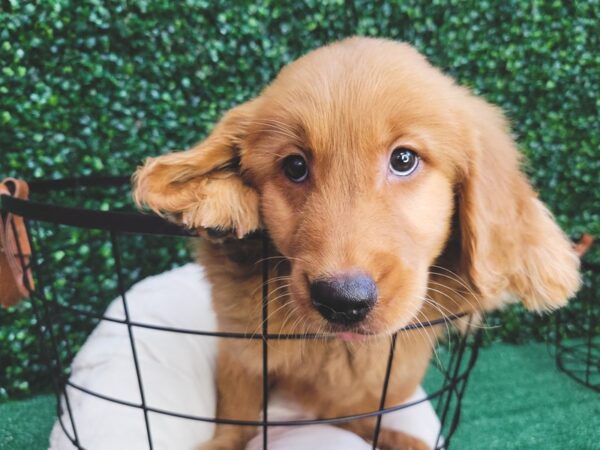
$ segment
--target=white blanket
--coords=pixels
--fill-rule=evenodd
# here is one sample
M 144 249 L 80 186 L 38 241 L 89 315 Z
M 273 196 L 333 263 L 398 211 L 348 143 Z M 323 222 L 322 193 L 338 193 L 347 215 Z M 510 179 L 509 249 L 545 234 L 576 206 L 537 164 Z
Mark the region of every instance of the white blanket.
M 214 376 L 216 345 L 215 338 L 132 327 L 147 406 L 202 417 L 214 417 L 216 405 Z M 210 301 L 210 286 L 204 278 L 202 268 L 194 264 L 188 265 L 148 278 L 137 284 L 127 293 L 128 309 L 132 321 L 178 328 L 212 331 L 217 327 Z M 73 362 L 71 382 L 87 389 L 128 402 L 140 404 L 141 399 L 127 326 L 103 320 L 88 338 Z M 80 445 L 88 450 L 135 450 L 149 448 L 143 413 L 138 409 L 113 403 L 68 387 L 67 391 Z M 269 449 L 276 450 L 334 449 L 353 450 L 371 449 L 369 445 L 352 433 L 330 425 L 312 425 L 292 427 L 272 427 L 269 431 Z M 148 417 L 155 450 L 192 450 L 212 436 L 214 424 L 149 412 Z M 383 417 L 383 426 L 407 432 L 422 439 L 433 447 L 440 428 L 439 420 L 429 402 L 421 403 Z M 270 420 L 309 418 L 296 404 L 274 395 L 269 407 Z M 70 450 L 74 448 L 57 421 L 50 437 L 50 450 Z M 119 297 L 107 308 L 106 316 L 118 319 L 125 319 L 122 302 Z M 263 446 L 260 434 L 249 443 L 247 450 L 258 450 Z M 71 435 L 73 431 L 64 403 L 65 411 L 62 418 Z M 411 400 L 423 398 L 424 392 L 420 387 Z

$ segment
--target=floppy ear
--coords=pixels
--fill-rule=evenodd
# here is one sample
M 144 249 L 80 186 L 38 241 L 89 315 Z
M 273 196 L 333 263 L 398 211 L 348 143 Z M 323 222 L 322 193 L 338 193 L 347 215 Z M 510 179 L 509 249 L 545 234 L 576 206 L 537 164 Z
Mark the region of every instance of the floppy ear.
M 538 198 L 520 168 L 520 156 L 509 133 L 509 128 L 500 110 L 479 99 L 470 98 L 474 101 L 471 112 L 472 116 L 471 123 L 475 123 L 471 146 L 474 151 L 463 179 L 459 194 L 459 214 L 461 237 L 461 271 L 466 274 L 482 295 L 485 307 L 496 307 L 505 292 L 517 296 L 528 309 L 539 311 L 557 308 L 566 304 L 567 300 L 576 292 L 580 285 L 579 260 L 568 239 L 555 222 L 550 212 Z
M 133 176 L 134 190 L 133 195 L 138 206 L 144 205 L 173 221 L 192 229 L 213 229 L 232 232 L 239 238 L 260 228 L 259 205 L 259 197 L 257 192 L 241 179 L 239 163 L 239 147 L 248 127 L 254 106 L 251 101 L 229 111 L 217 125 L 207 139 L 186 151 L 173 153 L 153 158 L 148 158 Z

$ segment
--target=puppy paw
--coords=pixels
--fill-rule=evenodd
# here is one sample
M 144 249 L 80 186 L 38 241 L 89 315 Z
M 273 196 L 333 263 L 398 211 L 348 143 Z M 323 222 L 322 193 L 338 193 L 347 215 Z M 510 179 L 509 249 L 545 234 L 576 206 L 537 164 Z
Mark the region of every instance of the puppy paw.
M 386 429 L 382 429 L 379 436 L 377 448 L 381 450 L 432 450 L 429 446 L 421 440 L 408 434 L 402 432 Z
M 202 179 L 197 183 L 194 196 L 179 213 L 179 222 L 189 229 L 212 230 L 212 233 L 221 234 L 238 238 L 242 238 L 246 235 L 257 230 L 261 227 L 261 220 L 259 212 L 259 197 L 256 191 L 248 186 L 238 177 L 231 174 L 219 177 Z

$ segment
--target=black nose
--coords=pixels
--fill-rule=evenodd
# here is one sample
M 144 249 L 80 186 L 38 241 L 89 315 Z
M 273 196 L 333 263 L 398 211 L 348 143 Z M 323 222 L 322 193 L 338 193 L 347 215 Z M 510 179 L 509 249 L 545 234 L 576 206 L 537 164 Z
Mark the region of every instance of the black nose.
M 346 325 L 354 324 L 363 320 L 376 303 L 377 295 L 377 288 L 373 279 L 365 274 L 347 274 L 314 280 L 310 287 L 311 298 L 314 306 L 325 319 L 334 323 Z

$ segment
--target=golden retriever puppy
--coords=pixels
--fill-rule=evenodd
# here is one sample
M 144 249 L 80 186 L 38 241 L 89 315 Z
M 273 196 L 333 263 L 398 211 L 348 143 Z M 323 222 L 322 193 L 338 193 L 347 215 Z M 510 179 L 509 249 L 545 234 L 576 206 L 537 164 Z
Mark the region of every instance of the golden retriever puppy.
M 208 230 L 214 241 L 204 240 L 197 253 L 214 287 L 213 300 L 221 330 L 241 332 L 261 332 L 261 279 L 260 244 L 242 237 L 257 229 L 267 229 L 277 256 L 269 261 L 271 274 L 268 324 L 270 333 L 329 333 L 337 338 L 317 341 L 270 341 L 268 373 L 273 386 L 298 400 L 306 410 L 324 419 L 378 409 L 391 334 L 405 325 L 463 311 L 477 312 L 497 308 L 509 297 L 519 298 L 529 310 L 542 311 L 561 307 L 579 287 L 578 259 L 570 244 L 520 170 L 520 157 L 501 111 L 453 82 L 407 44 L 368 38 L 350 38 L 316 50 L 289 64 L 259 96 L 227 112 L 206 140 L 189 150 L 148 159 L 134 176 L 136 201 L 191 229 Z M 258 420 L 261 407 L 261 341 L 222 339 L 218 355 L 218 418 Z M 399 335 L 386 406 L 397 405 L 413 393 L 425 373 L 439 327 Z M 256 432 L 256 428 L 222 425 L 203 449 L 241 449 Z M 427 448 L 421 441 L 406 434 L 383 429 L 378 442 L 381 449 Z M 343 426 L 371 441 L 375 420 L 349 422 Z

